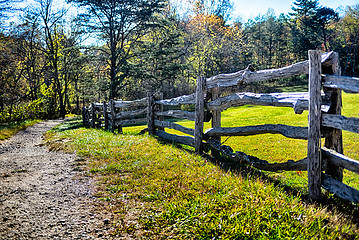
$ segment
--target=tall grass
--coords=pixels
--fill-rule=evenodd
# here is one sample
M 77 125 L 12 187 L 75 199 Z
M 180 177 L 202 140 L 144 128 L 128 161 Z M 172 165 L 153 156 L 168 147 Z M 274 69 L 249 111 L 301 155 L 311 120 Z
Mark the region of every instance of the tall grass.
M 302 198 L 301 193 L 305 192 L 305 173 L 298 172 L 274 174 L 250 170 L 231 164 L 197 156 L 172 144 L 165 144 L 153 137 L 145 135 L 136 135 L 144 126 L 124 128 L 125 135 L 116 135 L 102 130 L 79 128 L 81 122 L 68 122 L 47 135 L 53 149 L 75 152 L 80 156 L 89 160 L 85 169 L 97 179 L 98 187 L 96 195 L 104 200 L 104 209 L 113 213 L 112 224 L 117 228 L 113 235 L 150 239 L 311 239 L 356 239 L 359 235 L 359 227 L 351 220 L 353 216 L 340 214 L 335 208 L 330 211 L 323 206 L 310 204 Z M 306 155 L 306 142 L 286 139 L 278 135 L 265 134 L 251 137 L 235 137 L 221 140 L 235 149 L 272 161 L 285 161 L 289 159 L 300 159 Z M 268 123 L 279 123 L 299 126 L 306 125 L 306 115 L 295 115 L 291 109 L 255 107 L 246 106 L 225 111 L 222 115 L 223 126 L 239 126 Z M 350 155 L 356 157 L 359 151 L 356 142 L 358 138 L 348 133 L 345 137 L 346 147 L 351 149 Z M 286 191 L 292 181 L 297 181 L 292 185 L 301 191 Z M 350 204 L 354 214 L 359 214 L 359 205 Z M 358 117 L 356 110 L 349 107 L 343 110 Z M 345 95 L 345 101 L 357 101 L 356 95 L 352 100 Z M 191 122 L 180 122 L 186 126 L 191 126 Z M 277 184 L 272 178 L 277 178 L 281 184 Z M 63 145 L 59 139 L 67 139 Z M 358 182 L 357 174 L 354 178 Z

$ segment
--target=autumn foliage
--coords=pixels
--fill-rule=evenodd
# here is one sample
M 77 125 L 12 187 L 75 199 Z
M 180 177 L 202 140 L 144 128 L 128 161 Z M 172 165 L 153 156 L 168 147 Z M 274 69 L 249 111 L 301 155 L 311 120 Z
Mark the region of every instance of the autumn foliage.
M 208 77 L 218 74 L 234 72 L 246 68 L 250 63 L 255 70 L 282 67 L 307 58 L 307 49 L 321 49 L 325 51 L 336 51 L 340 55 L 343 75 L 359 76 L 359 5 L 348 6 L 341 17 L 332 9 L 322 6 L 315 0 L 295 0 L 291 13 L 276 15 L 273 9 L 246 22 L 235 20 L 237 16 L 233 16 L 231 2 L 227 0 L 149 1 L 112 1 L 113 5 L 96 1 L 71 1 L 82 11 L 75 19 L 70 19 L 66 10 L 55 8 L 52 0 L 38 0 L 31 10 L 23 11 L 21 19 L 3 28 L 0 35 L 0 122 L 18 121 L 28 118 L 49 118 L 63 116 L 70 112 L 79 112 L 82 106 L 90 102 L 107 100 L 111 98 L 129 100 L 144 97 L 148 91 L 162 91 L 165 98 L 193 93 L 198 74 Z M 0 1 L 1 18 L 5 19 L 7 8 L 2 8 Z M 254 91 L 264 89 L 265 85 L 250 88 Z M 288 83 L 301 80 L 291 78 Z

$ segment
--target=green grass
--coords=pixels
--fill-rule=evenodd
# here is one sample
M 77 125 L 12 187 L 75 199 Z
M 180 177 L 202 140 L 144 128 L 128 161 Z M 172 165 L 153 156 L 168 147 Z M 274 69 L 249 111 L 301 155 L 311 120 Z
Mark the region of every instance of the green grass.
M 42 120 L 27 120 L 25 121 L 7 124 L 0 124 L 0 141 L 7 139 L 14 135 L 18 132 L 41 121 Z
M 234 166 L 225 162 L 213 162 L 170 144 L 164 144 L 157 139 L 146 135 L 135 135 L 145 127 L 140 126 L 124 128 L 124 135 L 117 135 L 101 130 L 80 128 L 80 120 L 67 122 L 50 132 L 47 137 L 53 149 L 59 149 L 75 153 L 84 158 L 89 159 L 86 169 L 97 181 L 97 196 L 103 199 L 103 211 L 111 211 L 115 216 L 111 223 L 117 228 L 113 235 L 124 236 L 128 234 L 137 238 L 160 239 L 334 239 L 356 239 L 359 235 L 359 228 L 350 217 L 359 213 L 358 205 L 339 202 L 338 206 L 309 204 L 301 194 L 306 192 L 306 172 L 284 172 L 275 174 L 250 170 L 243 168 L 228 168 Z M 271 161 L 286 161 L 290 159 L 298 160 L 306 156 L 306 141 L 289 140 L 279 135 L 266 134 L 252 137 L 231 137 L 225 143 L 235 149 Z M 222 115 L 223 126 L 240 126 L 269 123 L 279 123 L 300 126 L 306 126 L 307 115 L 295 115 L 293 109 L 245 106 L 224 111 Z M 345 132 L 344 147 L 346 154 L 358 159 L 358 137 Z M 344 116 L 359 116 L 354 104 L 358 102 L 358 95 L 344 95 Z M 358 176 L 346 174 L 346 179 L 352 179 L 354 187 L 358 185 Z M 193 123 L 182 121 L 183 126 L 193 127 Z M 66 139 L 66 144 L 61 143 L 58 139 Z M 349 211 L 341 211 L 343 206 Z
M 278 134 L 262 134 L 262 135 L 239 137 L 222 137 L 222 142 L 226 145 L 231 146 L 234 151 L 241 151 L 248 154 L 270 162 L 284 162 L 290 160 L 299 160 L 305 158 L 307 153 L 307 140 L 300 140 L 290 139 Z M 307 126 L 308 112 L 306 111 L 299 115 L 294 113 L 293 109 L 289 108 L 254 106 L 245 105 L 241 107 L 231 108 L 222 112 L 221 116 L 222 127 L 230 127 L 247 126 L 265 124 L 284 124 L 294 126 Z M 285 185 L 294 187 L 303 193 L 307 193 L 307 172 L 294 171 L 296 172 L 266 173 L 266 175 L 279 180 Z M 354 159 L 359 159 L 359 135 L 351 132 L 343 131 L 343 142 L 345 155 Z M 343 93 L 343 107 L 342 112 L 344 116 L 351 117 L 359 117 L 359 94 L 347 94 Z M 359 175 L 346 170 L 344 173 L 344 183 L 359 189 Z M 194 128 L 194 123 L 189 121 L 179 121 L 177 123 L 190 128 Z M 177 131 L 170 130 L 167 132 L 184 135 Z M 211 128 L 210 123 L 205 123 L 205 129 Z M 134 131 L 134 128 L 129 131 Z
M 307 141 L 291 139 L 279 135 L 267 134 L 262 135 L 239 137 L 222 137 L 222 141 L 225 145 L 229 145 L 236 151 L 241 151 L 264 160 L 271 162 L 284 162 L 288 160 L 299 160 L 305 158 L 307 153 Z M 222 127 L 246 126 L 264 124 L 285 124 L 295 126 L 307 126 L 308 111 L 305 111 L 299 115 L 294 113 L 293 109 L 289 108 L 268 107 L 258 106 L 245 106 L 232 108 L 222 112 Z M 280 181 L 285 185 L 295 188 L 305 194 L 307 193 L 307 172 L 296 171 L 292 172 L 283 172 L 277 173 L 267 172 L 266 175 L 271 177 Z M 343 131 L 343 142 L 345 155 L 354 159 L 359 159 L 359 135 L 351 132 Z M 359 117 L 359 94 L 347 94 L 343 93 L 343 106 L 342 111 L 344 116 L 351 117 Z M 348 171 L 344 171 L 344 183 L 359 190 L 359 178 L 358 174 Z M 134 127 L 125 128 L 124 132 L 130 134 L 137 133 L 146 126 L 138 126 Z M 194 128 L 194 123 L 191 121 L 185 121 L 181 120 L 176 122 L 186 127 Z M 171 133 L 182 135 L 182 133 L 172 130 L 165 130 Z M 211 128 L 210 123 L 205 123 L 205 129 Z

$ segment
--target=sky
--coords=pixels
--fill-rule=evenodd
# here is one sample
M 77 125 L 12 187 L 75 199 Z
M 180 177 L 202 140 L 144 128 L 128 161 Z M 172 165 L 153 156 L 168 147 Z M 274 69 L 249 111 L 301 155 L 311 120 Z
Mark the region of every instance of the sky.
M 234 4 L 234 10 L 232 14 L 232 21 L 240 21 L 244 23 L 248 21 L 248 19 L 253 19 L 260 14 L 265 15 L 269 8 L 272 8 L 277 16 L 282 13 L 289 14 L 287 13 L 292 12 L 291 8 L 294 4 L 293 5 L 294 0 L 231 0 Z M 359 4 L 359 0 L 319 0 L 319 5 L 322 6 L 329 7 L 337 11 L 341 16 L 346 6 L 351 6 Z M 77 11 L 75 7 L 70 7 L 70 5 L 66 4 L 66 0 L 53 0 L 54 8 L 61 7 L 69 8 L 69 14 L 75 15 Z M 181 9 L 185 12 L 188 11 L 189 4 L 187 4 L 190 0 L 171 0 L 172 3 L 181 5 Z M 35 0 L 24 0 L 19 6 L 19 3 L 17 7 L 22 7 L 31 6 L 35 5 Z M 13 15 L 13 18 L 8 19 L 8 22 L 14 21 L 18 17 Z
M 265 14 L 269 8 L 274 9 L 275 14 L 278 15 L 282 13 L 288 14 L 286 13 L 292 12 L 291 8 L 293 5 L 294 0 L 232 0 L 235 8 L 233 14 L 233 18 L 237 18 L 240 17 L 245 23 L 248 19 L 252 19 L 261 14 Z M 359 0 L 319 0 L 319 5 L 322 6 L 329 7 L 335 10 L 340 10 L 340 7 L 350 6 L 354 5 L 359 4 Z

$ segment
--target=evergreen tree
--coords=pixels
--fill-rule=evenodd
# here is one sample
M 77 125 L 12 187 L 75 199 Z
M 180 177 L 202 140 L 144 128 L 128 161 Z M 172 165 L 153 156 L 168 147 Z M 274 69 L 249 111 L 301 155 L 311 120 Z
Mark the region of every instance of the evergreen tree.
M 182 33 L 178 26 L 178 21 L 173 17 L 171 18 L 161 18 L 161 27 L 149 34 L 151 41 L 147 41 L 147 57 L 148 55 L 147 64 L 153 65 L 148 67 L 150 67 L 151 77 L 157 82 L 158 90 L 164 93 L 164 97 L 175 97 L 175 85 L 177 78 L 180 78 L 181 71 L 185 69 L 186 65 L 181 61 L 184 54 L 183 48 Z
M 141 43 L 135 48 L 133 50 L 134 57 L 128 62 L 129 66 L 129 77 L 126 81 L 126 87 L 121 90 L 121 92 L 128 97 L 134 99 L 144 97 L 148 91 L 154 92 L 159 91 L 163 93 L 165 97 L 174 97 L 176 94 L 176 89 L 175 85 L 179 78 L 181 78 L 181 72 L 187 67 L 183 63 L 183 56 L 184 56 L 182 31 L 179 27 L 179 21 L 173 16 L 158 16 L 157 22 L 158 26 L 141 38 Z
M 119 97 L 118 93 L 119 89 L 123 87 L 123 83 L 128 74 L 128 60 L 130 59 L 133 48 L 154 23 L 151 20 L 152 16 L 163 8 L 165 0 L 68 0 L 68 2 L 74 2 L 87 9 L 87 14 L 82 14 L 80 19 L 86 26 L 89 32 L 96 32 L 105 43 L 105 48 L 103 48 L 103 52 L 107 57 L 109 68 L 110 88 L 110 99 Z
M 327 51 L 329 51 L 328 40 L 328 35 L 327 30 L 328 32 L 328 27 L 332 21 L 333 22 L 338 21 L 338 13 L 336 13 L 333 9 L 326 7 L 322 7 L 317 10 L 317 19 L 319 27 L 321 30 L 322 38 L 322 42 L 324 46 L 324 50 Z
M 318 33 L 320 30 L 318 26 L 317 12 L 318 8 L 318 0 L 297 0 L 293 2 L 294 6 L 292 7 L 293 13 L 289 13 L 293 18 L 292 34 L 293 36 L 293 51 L 298 55 L 300 59 L 307 59 L 307 51 L 311 49 L 316 49 L 320 43 L 320 39 Z
M 336 26 L 335 43 L 335 48 L 334 50 L 338 52 L 341 58 L 343 67 L 342 72 L 343 75 L 352 76 L 359 76 L 359 14 L 359 4 L 353 6 L 346 9 L 345 14 L 340 20 Z

